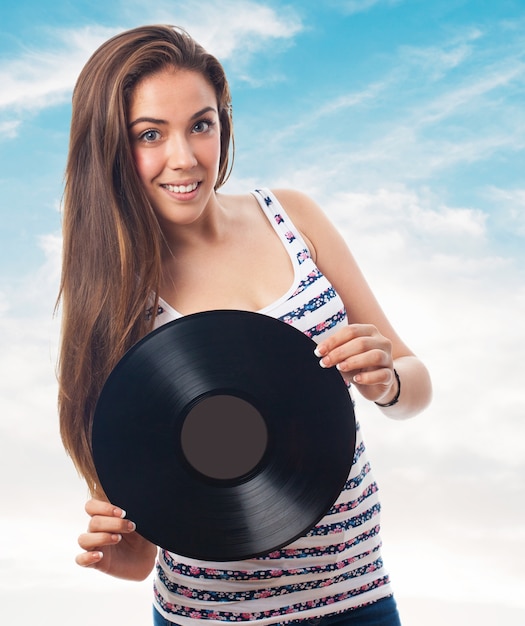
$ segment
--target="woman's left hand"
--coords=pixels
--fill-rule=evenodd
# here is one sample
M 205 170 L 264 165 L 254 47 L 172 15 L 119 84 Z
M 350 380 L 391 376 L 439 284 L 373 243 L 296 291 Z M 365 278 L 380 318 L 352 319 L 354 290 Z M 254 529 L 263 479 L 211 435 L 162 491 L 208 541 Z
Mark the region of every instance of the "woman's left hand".
M 371 401 L 387 403 L 395 396 L 397 389 L 397 384 L 394 372 L 392 349 L 392 342 L 380 333 L 375 326 L 367 324 L 350 324 L 323 341 L 316 347 L 315 354 L 320 357 L 320 366 L 327 368 L 336 366 L 345 379 L 355 384 L 362 395 Z

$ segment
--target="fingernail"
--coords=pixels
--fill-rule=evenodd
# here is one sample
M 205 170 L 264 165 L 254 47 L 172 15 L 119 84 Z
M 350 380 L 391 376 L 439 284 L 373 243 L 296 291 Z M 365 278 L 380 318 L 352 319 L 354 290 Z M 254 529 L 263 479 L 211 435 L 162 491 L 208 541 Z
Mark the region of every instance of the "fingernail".
M 319 364 L 322 368 L 326 368 L 327 366 L 322 359 L 321 361 L 320 359 Z
M 319 347 L 316 347 L 314 351 L 314 355 L 318 357 L 321 357 L 322 356 L 321 353 L 319 349 Z
M 130 521 L 128 521 L 128 530 L 133 531 L 136 529 L 136 524 L 134 522 Z
M 114 510 L 114 514 L 122 519 L 124 519 L 126 516 L 126 511 L 118 507 L 117 506 Z
M 99 551 L 95 552 L 92 552 L 91 554 L 91 558 L 95 561 L 101 560 L 103 557 L 103 552 Z
M 122 535 L 118 534 L 113 534 L 111 537 L 114 542 L 120 542 L 122 538 Z

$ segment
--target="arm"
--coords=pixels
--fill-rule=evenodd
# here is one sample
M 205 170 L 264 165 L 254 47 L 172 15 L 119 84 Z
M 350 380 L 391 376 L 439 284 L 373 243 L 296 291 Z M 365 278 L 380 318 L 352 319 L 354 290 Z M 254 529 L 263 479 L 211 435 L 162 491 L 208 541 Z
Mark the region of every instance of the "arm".
M 323 367 L 337 367 L 344 377 L 353 382 L 363 396 L 372 401 L 386 404 L 396 396 L 398 385 L 394 372 L 395 367 L 401 382 L 401 391 L 398 403 L 381 409 L 391 418 L 406 418 L 417 414 L 429 404 L 431 397 L 431 383 L 427 369 L 399 337 L 382 310 L 341 235 L 315 203 L 308 197 L 295 191 L 279 190 L 275 194 L 302 234 L 318 267 L 325 275 L 343 300 L 347 313 L 349 325 L 320 343 L 316 351 Z
M 77 564 L 86 567 L 90 567 L 119 578 L 138 581 L 143 580 L 149 575 L 154 565 L 157 549 L 154 545 L 142 537 L 136 532 L 134 523 L 124 518 L 125 512 L 105 500 L 97 499 L 91 499 L 86 504 L 86 511 L 90 517 L 87 533 L 81 534 L 78 540 L 79 545 L 85 551 L 76 557 Z

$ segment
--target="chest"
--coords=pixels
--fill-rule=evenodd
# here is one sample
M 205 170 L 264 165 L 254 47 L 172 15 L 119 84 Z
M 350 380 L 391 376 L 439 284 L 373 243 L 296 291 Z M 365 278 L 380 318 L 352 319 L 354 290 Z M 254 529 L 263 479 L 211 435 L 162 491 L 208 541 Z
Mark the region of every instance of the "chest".
M 286 245 L 268 222 L 255 224 L 251 227 L 240 229 L 235 235 L 211 245 L 195 248 L 183 255 L 175 255 L 165 273 L 161 294 L 162 298 L 176 310 L 183 314 L 187 314 L 210 309 L 238 309 L 258 311 L 268 306 L 283 296 L 293 286 L 295 275 L 295 267 Z

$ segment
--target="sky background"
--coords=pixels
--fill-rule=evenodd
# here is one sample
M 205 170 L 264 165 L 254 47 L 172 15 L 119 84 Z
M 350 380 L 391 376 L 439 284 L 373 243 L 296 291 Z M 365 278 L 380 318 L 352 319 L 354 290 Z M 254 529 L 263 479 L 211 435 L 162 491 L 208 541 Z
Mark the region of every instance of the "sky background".
M 73 85 L 83 64 L 99 44 L 120 30 L 146 23 L 180 24 L 224 63 L 232 86 L 237 152 L 234 174 L 224 190 L 236 193 L 259 186 L 299 188 L 314 197 L 341 230 L 384 308 L 405 341 L 427 363 L 433 377 L 435 396 L 431 409 L 411 421 L 395 422 L 360 400 L 358 413 L 383 499 L 384 557 L 390 570 L 404 626 L 524 625 L 525 621 L 525 497 L 525 390 L 523 382 L 525 345 L 525 0 L 477 0 L 177 1 L 23 0 L 0 7 L 0 494 L 0 622 L 54 626 L 73 622 L 78 626 L 119 623 L 140 626 L 150 623 L 151 580 L 140 584 L 119 581 L 75 565 L 76 539 L 88 523 L 83 508 L 87 492 L 62 449 L 57 428 L 55 368 L 60 316 L 52 316 L 60 269 L 60 207 Z

